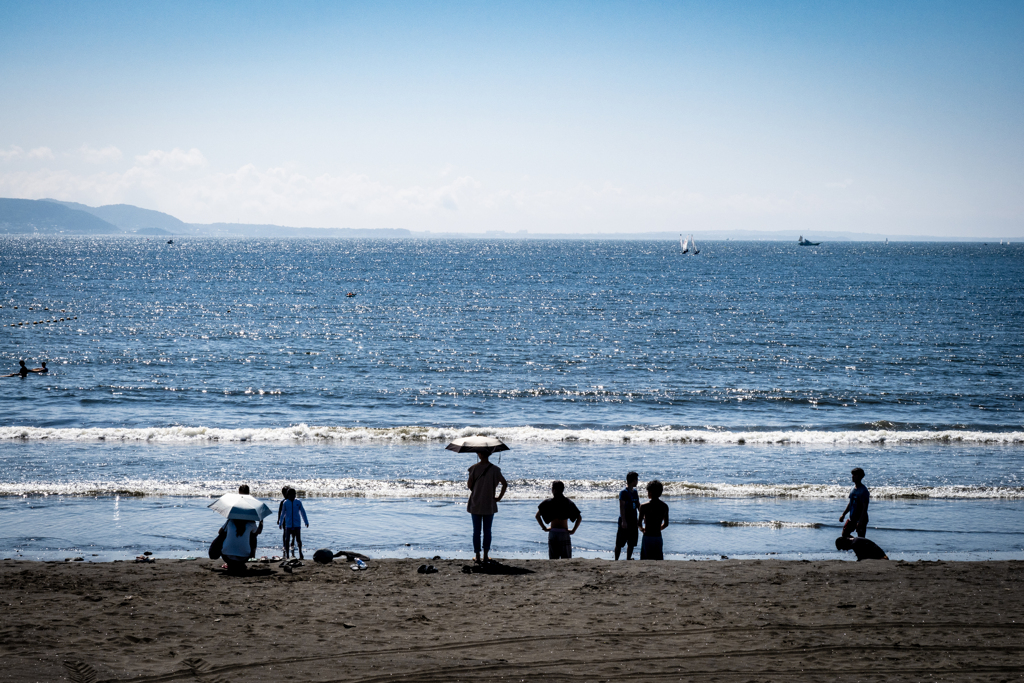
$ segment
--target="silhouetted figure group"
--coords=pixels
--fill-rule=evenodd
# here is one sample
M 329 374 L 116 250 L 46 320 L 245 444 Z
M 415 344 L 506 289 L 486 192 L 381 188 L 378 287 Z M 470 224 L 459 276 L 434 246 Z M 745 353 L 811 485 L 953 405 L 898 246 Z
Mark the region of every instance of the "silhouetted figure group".
M 44 374 L 49 372 L 45 361 L 41 361 L 41 367 L 35 368 L 28 368 L 26 365 L 24 359 L 19 362 L 20 367 L 16 372 L 0 376 L 1 377 L 19 377 L 24 378 L 30 373 Z
M 660 499 L 664 487 L 659 480 L 651 481 L 646 488 L 650 501 L 641 506 L 636 488 L 639 476 L 636 472 L 628 472 L 626 486 L 619 496 L 619 517 L 615 543 L 615 555 L 617 560 L 624 544 L 627 549 L 627 559 L 631 559 L 639 534 L 643 533 L 640 559 L 663 560 L 662 532 L 669 525 L 669 507 Z M 480 461 L 470 467 L 467 486 L 472 490 L 466 507 L 473 520 L 473 542 L 475 562 L 487 564 L 491 545 L 493 516 L 497 511 L 497 504 L 503 497 L 507 489 L 507 482 L 498 467 L 488 460 L 492 452 L 481 450 L 477 452 Z M 572 559 L 572 538 L 582 522 L 582 515 L 574 502 L 565 496 L 565 484 L 561 481 L 553 481 L 551 489 L 552 497 L 541 502 L 535 515 L 538 524 L 548 535 L 548 559 Z
M 640 560 L 664 560 L 662 532 L 669 526 L 669 507 L 661 498 L 665 486 L 656 479 L 645 485 L 649 501 L 641 506 L 637 489 L 639 474 L 632 471 L 626 475 L 626 486 L 618 495 L 619 513 L 614 547 L 615 559 L 619 560 L 624 547 L 627 561 L 633 559 L 633 551 L 640 540 Z M 490 563 L 493 517 L 508 485 L 499 467 L 489 461 L 491 452 L 481 450 L 478 462 L 469 468 L 468 487 L 471 491 L 466 507 L 473 520 L 473 544 L 476 563 Z M 582 514 L 574 502 L 565 496 L 565 483 L 555 480 L 551 487 L 552 496 L 539 504 L 535 517 L 542 530 L 548 534 L 548 559 L 572 559 L 572 538 L 582 523 Z M 853 550 L 858 561 L 872 559 L 888 560 L 886 553 L 877 545 L 866 538 L 870 494 L 863 482 L 865 474 L 860 467 L 851 471 L 854 487 L 849 496 L 849 503 L 839 519 L 845 522 L 841 537 L 835 540 L 836 550 Z M 245 520 L 228 519 L 219 531 L 218 540 L 223 545 L 220 554 L 230 572 L 244 571 L 246 560 L 255 556 L 257 537 L 263 532 L 263 524 Z M 278 525 L 283 531 L 284 558 L 294 554 L 291 545 L 298 544 L 298 556 L 302 559 L 301 525 L 309 526 L 305 510 L 294 489 L 287 486 L 282 489 L 283 498 L 278 509 Z M 241 485 L 238 494 L 249 495 L 249 486 Z

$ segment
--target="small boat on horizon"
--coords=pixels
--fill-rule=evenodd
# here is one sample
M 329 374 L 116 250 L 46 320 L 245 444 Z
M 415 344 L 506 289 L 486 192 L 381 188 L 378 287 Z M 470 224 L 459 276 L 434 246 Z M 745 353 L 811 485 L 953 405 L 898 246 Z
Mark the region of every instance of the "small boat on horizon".
M 801 235 L 798 240 L 798 244 L 801 246 L 816 246 L 820 245 L 820 242 L 813 242 L 806 239 Z

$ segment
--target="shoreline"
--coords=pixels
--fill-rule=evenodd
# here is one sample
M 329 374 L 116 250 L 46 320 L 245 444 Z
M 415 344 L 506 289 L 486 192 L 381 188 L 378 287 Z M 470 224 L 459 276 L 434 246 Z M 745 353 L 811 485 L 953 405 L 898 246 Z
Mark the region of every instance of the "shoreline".
M 710 562 L 617 562 L 597 560 L 501 560 L 505 565 L 533 572 L 520 575 L 463 574 L 464 560 L 372 559 L 368 571 L 353 571 L 343 562 L 320 566 L 308 561 L 289 574 L 273 563 L 245 577 L 224 576 L 217 561 L 190 561 L 158 560 L 154 563 L 0 561 L 0 589 L 10 616 L 0 628 L 0 680 L 215 680 L 225 682 L 294 679 L 311 681 L 584 680 L 673 680 L 690 677 L 731 680 L 858 679 L 881 676 L 891 679 L 1017 680 L 1024 677 L 1024 561 L 957 562 L 725 560 Z M 438 574 L 417 574 L 418 565 L 435 564 Z

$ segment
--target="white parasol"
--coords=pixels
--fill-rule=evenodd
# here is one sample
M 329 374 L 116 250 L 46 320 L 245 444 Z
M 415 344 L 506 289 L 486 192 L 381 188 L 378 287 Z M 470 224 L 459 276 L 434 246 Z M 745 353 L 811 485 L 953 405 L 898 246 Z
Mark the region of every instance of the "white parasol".
M 445 448 L 458 453 L 469 452 L 486 452 L 490 453 L 511 450 L 501 440 L 494 437 L 478 435 L 476 436 L 464 437 L 456 439 Z
M 227 493 L 207 507 L 230 519 L 236 519 L 254 521 L 259 521 L 272 514 L 271 508 L 261 501 L 252 496 L 234 493 Z

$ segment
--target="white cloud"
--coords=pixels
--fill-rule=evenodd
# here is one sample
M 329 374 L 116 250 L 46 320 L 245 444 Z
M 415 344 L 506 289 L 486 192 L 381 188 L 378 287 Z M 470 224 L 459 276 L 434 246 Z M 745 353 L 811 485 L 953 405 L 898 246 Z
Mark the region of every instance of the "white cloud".
M 38 147 L 26 152 L 20 146 L 13 146 L 9 149 L 5 150 L 0 149 L 0 160 L 11 161 L 18 159 L 53 159 L 54 155 L 52 151 L 49 147 Z
M 525 177 L 503 188 L 449 168 L 440 177 L 435 168 L 419 183 L 395 184 L 360 173 L 310 175 L 295 167 L 259 167 L 250 163 L 228 171 L 211 169 L 202 151 L 177 149 L 154 150 L 134 158 L 127 169 L 80 172 L 64 169 L 21 169 L 0 174 L 0 196 L 33 198 L 54 197 L 93 205 L 128 203 L 167 212 L 191 223 L 227 222 L 270 223 L 297 226 L 387 228 L 442 231 L 527 230 L 534 232 L 638 232 L 672 230 L 685 223 L 690 231 L 715 228 L 797 229 L 825 224 L 834 229 L 859 229 L 910 220 L 934 220 L 930 214 L 911 214 L 870 193 L 797 190 L 788 193 L 696 192 L 688 188 L 657 192 L 631 185 L 578 183 L 546 184 Z M 26 157 L 21 147 L 0 152 L 6 158 Z
M 193 148 L 186 152 L 178 147 L 169 151 L 153 150 L 146 154 L 136 157 L 136 161 L 141 165 L 149 167 L 157 166 L 172 169 L 180 170 L 200 168 L 206 166 L 207 160 L 200 150 Z
M 21 157 L 24 153 L 23 149 L 17 146 L 14 146 L 6 150 L 0 148 L 0 159 L 7 161 L 13 160 Z
M 33 159 L 54 159 L 54 155 L 52 151 L 49 147 L 38 147 L 29 151 L 26 156 Z
M 116 146 L 109 146 L 97 149 L 86 145 L 82 145 L 77 152 L 77 155 L 88 163 L 97 164 L 102 164 L 120 160 L 123 156 L 121 151 Z

